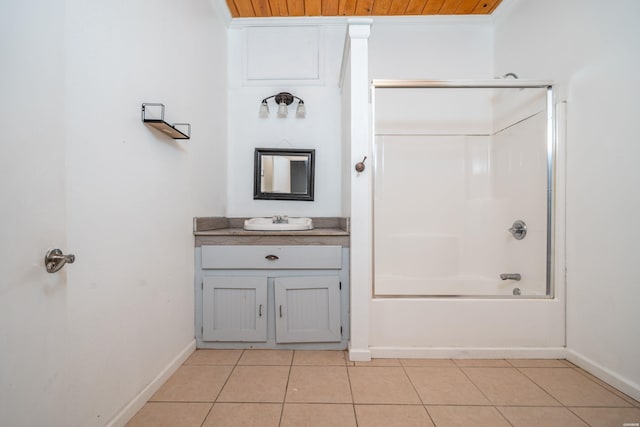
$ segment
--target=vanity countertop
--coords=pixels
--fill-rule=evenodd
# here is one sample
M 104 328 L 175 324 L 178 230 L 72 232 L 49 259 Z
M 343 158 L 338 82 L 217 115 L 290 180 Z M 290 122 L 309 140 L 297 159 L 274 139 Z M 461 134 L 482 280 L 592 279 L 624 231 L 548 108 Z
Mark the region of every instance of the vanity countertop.
M 194 234 L 196 247 L 204 245 L 337 245 L 345 247 L 349 247 L 349 218 L 330 217 L 312 218 L 314 227 L 312 230 L 290 231 L 248 231 L 243 228 L 244 220 L 249 218 L 204 217 L 194 218 Z

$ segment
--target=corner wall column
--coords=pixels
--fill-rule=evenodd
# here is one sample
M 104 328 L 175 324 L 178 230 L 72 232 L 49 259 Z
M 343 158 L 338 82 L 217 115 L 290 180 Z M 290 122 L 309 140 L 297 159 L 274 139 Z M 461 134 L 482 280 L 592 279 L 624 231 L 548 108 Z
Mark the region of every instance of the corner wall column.
M 351 299 L 351 328 L 349 348 L 349 356 L 352 361 L 368 361 L 372 358 L 369 346 L 369 318 L 372 288 L 372 164 L 370 159 L 366 164 L 366 169 L 361 173 L 355 172 L 354 165 L 365 157 L 372 159 L 372 144 L 370 143 L 371 115 L 369 99 L 368 42 L 372 19 L 349 19 L 346 43 L 350 53 L 350 60 L 345 71 L 350 76 L 350 125 L 350 135 L 351 149 L 350 176 L 351 240 L 350 245 Z

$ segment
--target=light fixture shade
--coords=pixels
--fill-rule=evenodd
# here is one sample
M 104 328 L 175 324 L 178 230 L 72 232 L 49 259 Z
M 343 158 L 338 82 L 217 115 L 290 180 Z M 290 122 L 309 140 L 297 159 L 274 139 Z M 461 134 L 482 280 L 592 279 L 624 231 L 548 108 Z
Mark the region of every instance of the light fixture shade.
M 268 118 L 269 112 L 268 104 L 267 104 L 266 100 L 263 100 L 260 107 L 259 112 L 259 117 L 262 118 Z
M 296 112 L 296 117 L 299 118 L 305 118 L 306 116 L 306 110 L 304 102 L 301 100 L 300 100 L 297 107 Z
M 281 102 L 279 105 L 277 113 L 277 116 L 280 118 L 286 118 L 288 114 L 288 108 L 286 103 L 285 102 Z

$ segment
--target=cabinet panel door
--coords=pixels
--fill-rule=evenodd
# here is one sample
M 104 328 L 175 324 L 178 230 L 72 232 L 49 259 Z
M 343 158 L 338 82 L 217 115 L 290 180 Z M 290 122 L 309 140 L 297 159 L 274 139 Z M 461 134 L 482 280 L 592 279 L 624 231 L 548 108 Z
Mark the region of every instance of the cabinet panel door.
M 203 281 L 203 341 L 238 341 L 263 342 L 267 340 L 267 277 L 205 277 Z
M 304 342 L 335 342 L 341 340 L 340 321 L 340 281 L 338 276 L 315 276 L 311 277 L 279 277 L 274 280 L 276 318 L 276 342 L 281 343 Z

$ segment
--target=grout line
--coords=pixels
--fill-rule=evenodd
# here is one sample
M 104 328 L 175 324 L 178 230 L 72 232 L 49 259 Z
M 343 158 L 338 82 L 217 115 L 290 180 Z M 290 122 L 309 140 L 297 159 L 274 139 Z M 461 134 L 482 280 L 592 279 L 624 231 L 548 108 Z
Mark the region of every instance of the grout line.
M 538 404 L 534 405 L 530 405 L 520 403 L 516 404 L 463 404 L 458 404 L 448 403 L 444 404 L 438 403 L 432 404 L 424 404 L 429 407 L 446 406 L 472 407 L 495 407 L 532 408 L 563 408 L 563 406 L 551 405 L 540 405 Z
M 286 397 L 290 380 L 291 373 L 293 365 L 293 361 L 295 356 L 295 351 L 296 350 L 292 351 L 291 358 L 289 366 L 289 370 L 285 387 L 284 394 L 282 400 L 281 411 L 280 415 L 279 426 L 281 426 L 283 421 L 284 410 L 284 406 L 286 401 Z
M 424 406 L 425 404 L 421 396 L 411 378 L 407 372 L 405 367 L 404 366 L 400 366 L 402 367 L 402 370 L 405 376 L 408 380 L 412 387 L 415 393 L 419 399 L 420 403 Z
M 212 405 L 204 419 L 200 427 L 202 427 L 204 424 L 206 420 L 213 410 L 213 408 L 215 405 L 218 399 L 224 388 L 234 372 L 238 362 L 241 358 L 244 352 L 244 349 L 240 354 L 238 358 L 233 366 L 226 379 L 222 386 L 218 392 L 212 403 Z M 217 365 L 220 366 L 232 366 L 230 365 Z
M 200 425 L 200 427 L 202 427 L 211 413 L 215 404 L 215 403 L 212 402 L 210 407 L 207 413 L 203 419 Z
M 579 414 L 572 410 L 572 407 L 564 407 L 568 410 L 587 425 L 590 426 L 592 426 L 592 424 L 591 424 L 581 417 Z
M 421 405 L 425 411 L 429 419 L 435 427 L 436 424 L 428 410 L 421 396 L 411 378 L 407 372 L 405 367 L 402 363 L 400 359 L 399 361 L 400 363 L 402 368 L 405 375 L 408 379 L 413 388 L 421 403 Z
M 495 407 L 496 404 L 487 396 L 484 392 L 469 376 L 465 371 L 463 368 L 458 366 L 457 369 L 459 369 L 463 375 L 483 396 L 491 405 Z M 455 364 L 455 359 L 454 362 Z
M 355 401 L 351 381 L 349 369 L 349 366 L 345 366 L 345 367 L 347 374 L 347 378 L 349 385 L 350 393 L 352 404 L 352 408 L 356 425 L 356 427 L 358 427 L 359 423 L 356 410 L 355 409 Z M 344 356 L 345 358 L 345 363 L 347 363 L 347 357 L 346 352 Z M 351 367 L 355 367 L 355 363 L 354 365 Z
M 555 401 L 559 403 L 561 407 L 566 407 L 566 405 L 548 391 L 541 385 L 537 383 L 534 379 L 530 377 L 524 372 L 520 369 L 566 369 L 564 368 L 515 368 L 518 372 L 534 384 L 535 384 L 536 387 L 540 388 L 543 392 L 549 396 Z
M 350 371 L 349 366 L 346 367 L 347 373 L 347 378 L 349 383 L 349 387 L 352 401 L 352 403 L 354 406 L 354 412 L 355 410 L 355 401 L 352 384 L 350 375 Z M 352 368 L 354 367 L 353 365 Z
M 505 414 L 501 412 L 498 406 L 494 406 L 494 408 L 507 423 L 513 427 L 514 427 L 514 424 L 507 418 Z
M 605 389 L 628 403 L 634 407 L 640 407 L 640 402 L 634 399 L 616 388 L 579 367 L 575 367 L 574 370 L 584 377 Z

